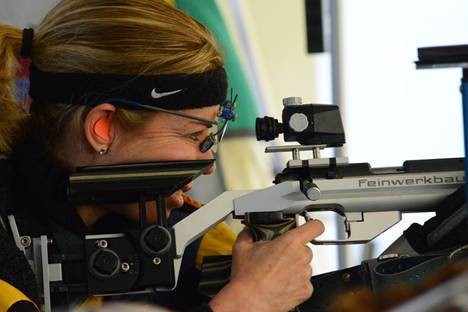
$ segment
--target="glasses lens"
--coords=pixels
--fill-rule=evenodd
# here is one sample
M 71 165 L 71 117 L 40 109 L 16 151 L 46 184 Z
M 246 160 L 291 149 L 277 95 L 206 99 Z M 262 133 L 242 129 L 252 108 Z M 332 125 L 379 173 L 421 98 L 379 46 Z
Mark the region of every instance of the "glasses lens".
M 227 127 L 227 121 L 224 121 L 224 122 L 221 127 L 217 126 L 213 126 L 210 128 L 210 132 L 208 136 L 200 145 L 200 151 L 204 153 L 211 149 L 213 153 L 217 152 L 219 142 L 221 141 L 223 137 Z
M 216 136 L 214 136 L 210 134 L 200 145 L 200 151 L 203 153 L 205 153 L 211 149 L 215 153 L 217 149 L 217 144 Z

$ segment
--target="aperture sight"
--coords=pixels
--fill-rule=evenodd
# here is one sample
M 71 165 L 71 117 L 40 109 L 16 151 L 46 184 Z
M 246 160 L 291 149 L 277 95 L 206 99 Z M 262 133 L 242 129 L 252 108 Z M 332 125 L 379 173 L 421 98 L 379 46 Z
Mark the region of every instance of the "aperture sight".
M 324 145 L 327 147 L 337 147 L 342 146 L 345 142 L 345 136 L 341 118 L 338 106 L 334 105 L 312 104 L 302 104 L 301 97 L 291 97 L 283 99 L 282 123 L 276 119 L 268 116 L 256 119 L 256 136 L 258 141 L 262 140 L 269 141 L 277 138 L 281 132 L 285 141 L 296 141 L 302 145 Z

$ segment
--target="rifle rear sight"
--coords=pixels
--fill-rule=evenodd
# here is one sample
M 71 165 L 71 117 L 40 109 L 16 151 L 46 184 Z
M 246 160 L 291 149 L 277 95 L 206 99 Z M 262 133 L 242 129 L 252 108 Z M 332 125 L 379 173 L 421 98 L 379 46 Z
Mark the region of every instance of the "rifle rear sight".
M 293 146 L 271 147 L 267 148 L 266 152 L 276 152 L 293 151 L 293 159 L 299 159 L 299 150 L 313 150 L 316 158 L 318 158 L 318 150 L 327 147 L 341 147 L 345 142 L 345 136 L 341 118 L 338 106 L 334 105 L 312 104 L 302 104 L 302 99 L 299 97 L 287 97 L 283 101 L 282 123 L 272 117 L 264 116 L 266 117 L 256 119 L 256 136 L 259 141 L 263 140 L 268 141 L 273 140 L 283 133 L 284 140 L 288 142 L 295 141 L 301 144 L 301 146 Z
M 282 124 L 277 119 L 267 116 L 256 119 L 256 132 L 257 140 L 262 140 L 269 141 L 277 138 L 282 132 L 285 141 L 296 141 L 301 145 L 277 146 L 271 146 L 266 148 L 265 153 L 284 152 L 292 152 L 292 160 L 288 161 L 287 167 L 283 172 L 276 175 L 274 183 L 278 183 L 284 180 L 299 180 L 301 192 L 310 200 L 315 201 L 320 198 L 320 190 L 314 183 L 309 170 L 314 167 L 329 167 L 333 163 L 334 168 L 338 162 L 347 163 L 347 159 L 340 160 L 334 159 L 331 163 L 329 159 L 320 159 L 320 149 L 327 147 L 337 147 L 342 146 L 345 142 L 344 132 L 341 117 L 339 111 L 338 106 L 334 105 L 308 104 L 302 105 L 302 99 L 299 97 L 291 97 L 283 99 Z M 306 164 L 300 160 L 300 151 L 312 150 L 315 159 L 309 160 Z

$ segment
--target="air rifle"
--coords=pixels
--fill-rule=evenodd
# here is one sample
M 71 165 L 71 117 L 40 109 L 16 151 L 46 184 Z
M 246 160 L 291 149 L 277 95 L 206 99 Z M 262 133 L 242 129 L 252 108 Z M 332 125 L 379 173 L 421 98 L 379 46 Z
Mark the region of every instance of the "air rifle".
M 273 186 L 254 191 L 229 191 L 222 194 L 186 219 L 176 224 L 175 229 L 190 228 L 187 224 L 192 224 L 192 233 L 186 233 L 190 236 L 200 229 L 206 230 L 232 212 L 235 218 L 244 219 L 246 224 L 251 228 L 257 239 L 270 239 L 279 234 L 299 219 L 311 219 L 312 213 L 320 211 L 332 211 L 345 218 L 343 226 L 346 237 L 338 240 L 314 240 L 314 244 L 347 244 L 368 242 L 401 220 L 402 213 L 431 211 L 444 199 L 465 183 L 463 158 L 417 160 L 407 161 L 400 167 L 373 168 L 367 163 L 348 163 L 347 157 L 320 158 L 320 151 L 325 148 L 342 146 L 345 142 L 344 132 L 338 107 L 333 105 L 308 104 L 302 106 L 300 98 L 285 98 L 282 116 L 283 123 L 271 117 L 257 118 L 256 131 L 258 140 L 270 140 L 283 133 L 285 141 L 298 141 L 300 145 L 266 147 L 266 153 L 283 152 L 292 152 L 292 158 L 281 173 L 276 174 Z M 313 151 L 314 159 L 300 159 L 301 151 Z M 183 246 L 182 240 L 179 245 Z

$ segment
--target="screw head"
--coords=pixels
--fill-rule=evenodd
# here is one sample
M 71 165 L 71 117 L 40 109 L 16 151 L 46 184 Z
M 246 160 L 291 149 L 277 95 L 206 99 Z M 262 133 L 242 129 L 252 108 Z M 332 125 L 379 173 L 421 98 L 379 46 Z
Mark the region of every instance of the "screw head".
M 24 247 L 26 248 L 30 246 L 31 244 L 31 238 L 28 236 L 22 236 L 20 239 L 20 244 Z
M 99 248 L 107 248 L 108 246 L 108 244 L 106 240 L 100 240 L 96 241 L 96 246 Z
M 121 270 L 124 272 L 128 272 L 130 270 L 130 266 L 127 262 L 123 262 L 121 265 Z
M 343 274 L 342 277 L 343 282 L 350 282 L 351 278 L 351 275 L 350 274 L 346 272 L 346 273 Z

